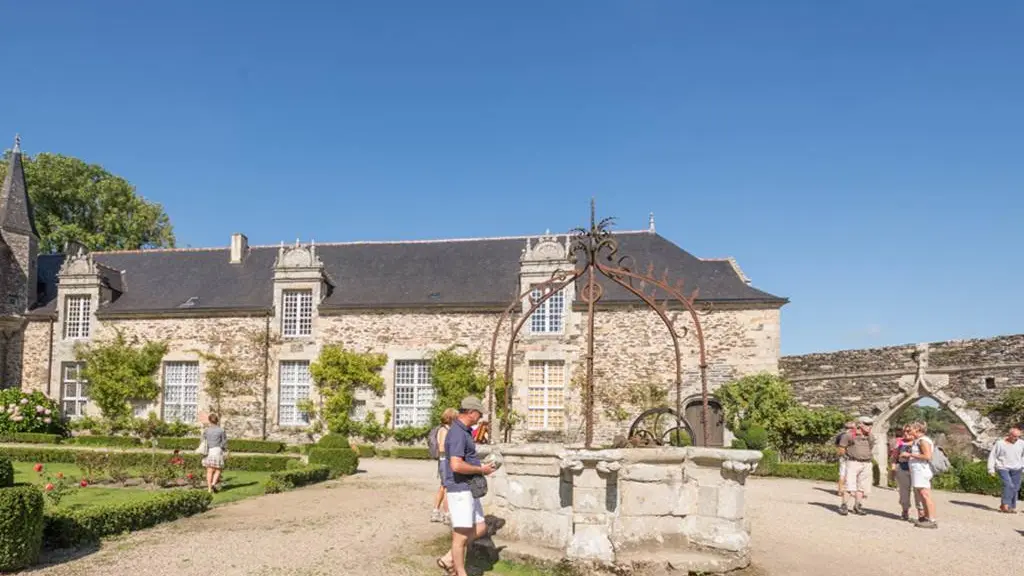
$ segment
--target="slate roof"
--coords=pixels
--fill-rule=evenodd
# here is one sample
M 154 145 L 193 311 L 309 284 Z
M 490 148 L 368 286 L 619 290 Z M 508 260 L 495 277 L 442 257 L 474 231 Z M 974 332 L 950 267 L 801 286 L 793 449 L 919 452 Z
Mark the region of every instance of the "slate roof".
M 509 238 L 412 242 L 331 244 L 317 245 L 316 251 L 334 285 L 321 305 L 321 310 L 342 309 L 446 307 L 476 307 L 504 309 L 517 295 L 521 254 L 526 238 Z M 279 249 L 275 247 L 253 247 L 242 264 L 230 264 L 230 248 L 93 253 L 95 262 L 121 275 L 104 273 L 107 283 L 122 293 L 114 301 L 101 307 L 98 313 L 129 313 L 231 310 L 269 311 L 272 307 L 273 265 Z M 787 300 L 749 286 L 727 260 L 700 260 L 659 235 L 648 232 L 626 232 L 617 234 L 621 253 L 633 255 L 636 271 L 643 272 L 650 261 L 659 277 L 667 268 L 670 280 L 685 279 L 685 294 L 699 287 L 701 301 L 784 305 Z M 44 255 L 39 258 L 38 276 L 44 290 L 38 306 L 29 314 L 46 316 L 55 312 L 56 280 L 64 255 Z M 637 297 L 606 281 L 603 302 L 635 302 Z
M 0 228 L 27 234 L 38 236 L 33 216 L 33 211 L 26 187 L 22 159 L 22 155 L 16 142 L 15 149 L 11 156 L 6 174 L 0 194 Z

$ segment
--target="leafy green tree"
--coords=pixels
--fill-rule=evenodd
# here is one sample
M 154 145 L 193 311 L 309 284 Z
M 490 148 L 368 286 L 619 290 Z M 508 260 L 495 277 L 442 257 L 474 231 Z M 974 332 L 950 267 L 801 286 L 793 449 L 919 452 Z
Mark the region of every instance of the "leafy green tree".
M 317 360 L 310 367 L 310 372 L 321 398 L 320 416 L 326 423 L 331 433 L 348 435 L 355 424 L 349 419 L 356 390 L 361 389 L 370 390 L 379 395 L 383 394 L 384 383 L 381 371 L 388 360 L 386 354 L 362 353 L 346 350 L 342 345 L 328 345 L 323 347 Z
M 175 239 L 169 219 L 162 206 L 144 199 L 130 182 L 109 172 L 99 165 L 87 163 L 77 158 L 52 153 L 41 153 L 33 157 L 22 155 L 26 180 L 40 238 L 40 250 L 45 253 L 62 251 L 68 241 L 77 241 L 91 250 L 115 250 L 166 247 L 174 247 Z M 6 176 L 8 151 L 0 168 L 0 179 Z
M 726 385 L 715 391 L 715 396 L 723 408 L 725 424 L 734 431 L 745 428 L 744 424 L 761 426 L 770 432 L 779 428 L 788 411 L 797 404 L 789 384 L 782 377 L 768 373 L 760 373 L 741 378 Z
M 904 425 L 917 421 L 925 422 L 928 426 L 929 433 L 948 433 L 951 425 L 959 422 L 959 418 L 947 409 L 932 406 L 910 405 L 900 412 L 892 422 L 891 429 L 896 430 L 902 429 Z
M 85 364 L 81 374 L 89 383 L 90 397 L 100 409 L 104 417 L 111 421 L 131 417 L 131 401 L 151 402 L 157 398 L 159 391 L 156 375 L 162 359 L 168 350 L 164 342 L 140 342 L 138 337 L 128 341 L 120 331 L 115 338 L 109 341 L 80 345 L 76 348 L 76 358 Z

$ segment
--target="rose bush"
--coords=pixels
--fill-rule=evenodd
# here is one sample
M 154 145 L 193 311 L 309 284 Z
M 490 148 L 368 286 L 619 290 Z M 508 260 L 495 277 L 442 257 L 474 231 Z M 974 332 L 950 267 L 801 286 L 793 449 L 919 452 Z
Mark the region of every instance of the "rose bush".
M 61 416 L 57 402 L 48 398 L 40 392 L 25 393 L 18 389 L 7 389 L 0 391 L 0 435 L 19 433 L 41 433 L 66 435 L 67 431 L 66 424 Z

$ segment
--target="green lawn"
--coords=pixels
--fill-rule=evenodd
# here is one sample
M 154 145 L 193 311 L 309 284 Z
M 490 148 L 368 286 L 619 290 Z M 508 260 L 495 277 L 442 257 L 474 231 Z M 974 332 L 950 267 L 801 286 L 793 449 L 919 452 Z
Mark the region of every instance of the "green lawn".
M 63 473 L 66 479 L 76 487 L 62 499 L 60 507 L 76 507 L 137 499 L 143 499 L 157 491 L 152 489 L 132 488 L 111 488 L 98 486 L 79 489 L 77 484 L 83 474 L 75 464 L 55 463 L 45 463 L 42 477 L 33 470 L 34 463 L 14 462 L 15 482 L 45 484 L 47 475 L 54 479 L 58 473 Z M 271 474 L 267 472 L 225 471 L 222 478 L 220 491 L 214 494 L 213 506 L 264 494 L 264 484 Z

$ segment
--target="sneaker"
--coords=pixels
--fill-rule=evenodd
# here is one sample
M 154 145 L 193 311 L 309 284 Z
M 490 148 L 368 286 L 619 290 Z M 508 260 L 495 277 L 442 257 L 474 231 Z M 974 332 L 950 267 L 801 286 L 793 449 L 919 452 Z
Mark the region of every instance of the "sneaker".
M 934 521 L 926 518 L 916 523 L 916 527 L 920 528 L 933 529 L 937 529 L 937 523 Z
M 844 504 L 840 506 L 839 510 L 839 514 L 843 516 L 844 516 L 848 515 L 849 511 L 847 506 L 848 505 Z
M 867 513 L 863 508 L 861 505 L 855 505 L 853 510 L 854 514 L 863 516 L 868 514 Z
M 443 521 L 443 517 L 440 511 L 436 509 L 431 511 L 430 522 L 434 523 L 438 523 Z

